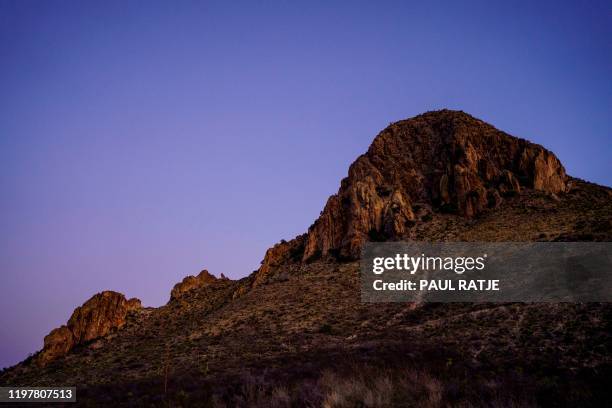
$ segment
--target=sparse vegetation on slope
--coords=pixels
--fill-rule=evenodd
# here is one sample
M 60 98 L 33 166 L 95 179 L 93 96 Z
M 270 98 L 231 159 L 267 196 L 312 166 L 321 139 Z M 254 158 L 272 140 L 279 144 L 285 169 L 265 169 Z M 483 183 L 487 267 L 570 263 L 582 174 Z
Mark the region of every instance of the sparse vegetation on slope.
M 41 368 L 28 360 L 1 373 L 0 384 L 38 386 L 78 384 L 79 405 L 174 406 L 432 406 L 596 406 L 611 399 L 609 383 L 612 378 L 612 307 L 608 304 L 370 304 L 360 303 L 358 262 L 342 254 L 342 247 L 352 248 L 352 240 L 326 240 L 326 229 L 320 226 L 310 232 L 269 250 L 259 271 L 239 281 L 205 278 L 205 285 L 193 276 L 177 286 L 170 303 L 157 309 L 145 308 L 129 314 L 124 325 L 106 336 L 78 344 L 71 352 Z M 415 192 L 406 187 L 398 198 L 385 188 L 385 178 L 368 191 L 381 199 L 350 202 L 350 193 L 344 203 L 349 211 L 336 220 L 334 210 L 325 212 L 317 225 L 340 225 L 357 218 L 359 239 L 408 239 L 430 241 L 610 241 L 612 237 L 612 193 L 610 189 L 567 177 L 538 145 L 532 149 L 546 156 L 553 187 L 563 181 L 563 191 L 535 187 L 545 182 L 531 166 L 531 178 L 509 179 L 502 169 L 492 170 L 482 186 L 501 192 L 489 206 L 479 199 L 469 205 L 478 210 L 467 215 L 460 190 L 447 191 L 449 208 L 441 202 L 414 199 Z M 426 133 L 441 129 L 446 136 L 456 128 L 469 135 L 468 142 L 484 130 L 492 139 L 509 137 L 467 115 L 445 111 L 439 117 L 454 119 L 446 125 L 438 120 L 435 126 L 402 122 L 382 137 L 393 141 L 409 125 Z M 372 214 L 385 215 L 391 221 L 406 218 L 400 233 L 382 221 L 367 229 L 361 221 L 370 219 Z M 440 186 L 441 174 L 434 181 L 423 181 L 429 195 Z M 520 176 L 522 167 L 510 160 L 509 165 Z M 459 170 L 448 173 L 463 186 Z M 466 150 L 453 153 L 463 163 Z M 388 203 L 389 214 L 379 204 Z M 479 166 L 469 176 L 478 176 Z M 520 154 L 523 141 L 515 146 Z M 495 163 L 506 163 L 501 155 Z M 385 151 L 377 141 L 376 150 Z

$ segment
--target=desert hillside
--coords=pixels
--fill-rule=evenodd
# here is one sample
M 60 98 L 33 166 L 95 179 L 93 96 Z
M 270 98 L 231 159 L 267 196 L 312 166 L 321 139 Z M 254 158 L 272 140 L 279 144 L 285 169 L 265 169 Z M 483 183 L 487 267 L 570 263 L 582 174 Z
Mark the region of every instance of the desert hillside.
M 142 308 L 139 301 L 111 291 L 97 295 L 76 310 L 65 325 L 49 333 L 42 351 L 0 374 L 0 384 L 32 386 L 78 385 L 78 406 L 98 406 L 102 401 L 125 406 L 446 406 L 594 406 L 611 397 L 612 363 L 612 307 L 608 304 L 361 304 L 359 286 L 359 251 L 364 242 L 400 240 L 435 241 L 612 241 L 612 189 L 570 177 L 553 153 L 536 144 L 509 135 L 461 111 L 435 111 L 392 124 L 376 137 L 367 152 L 352 164 L 337 193 L 329 198 L 319 217 L 304 234 L 268 249 L 257 272 L 237 281 L 203 271 L 168 289 L 169 303 L 159 308 Z

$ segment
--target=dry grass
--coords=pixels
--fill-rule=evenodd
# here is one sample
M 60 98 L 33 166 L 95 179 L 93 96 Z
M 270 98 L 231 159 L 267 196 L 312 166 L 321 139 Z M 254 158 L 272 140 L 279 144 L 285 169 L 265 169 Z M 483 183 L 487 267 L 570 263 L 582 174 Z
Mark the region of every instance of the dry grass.
M 432 407 L 440 407 L 443 400 L 443 383 L 427 373 L 408 368 L 396 371 L 390 370 L 381 371 L 369 369 L 355 371 L 355 375 L 346 377 L 330 371 L 326 371 L 319 382 L 324 394 L 322 406 L 328 408 L 356 406 L 370 407 L 411 406 L 427 408 Z
M 463 375 L 433 374 L 422 367 L 407 367 L 402 365 L 382 367 L 377 365 L 352 363 L 349 367 L 326 368 L 313 378 L 302 378 L 282 384 L 278 384 L 279 379 L 273 376 L 245 374 L 241 378 L 241 386 L 237 389 L 227 389 L 214 397 L 212 405 L 219 408 L 228 407 L 290 407 L 295 406 L 332 408 L 353 407 L 381 408 L 386 407 L 411 407 L 434 408 L 451 406 L 466 407 L 532 407 L 537 406 L 527 387 L 521 391 L 521 387 L 505 378 L 484 379 L 476 377 L 467 388 L 465 382 L 471 380 Z

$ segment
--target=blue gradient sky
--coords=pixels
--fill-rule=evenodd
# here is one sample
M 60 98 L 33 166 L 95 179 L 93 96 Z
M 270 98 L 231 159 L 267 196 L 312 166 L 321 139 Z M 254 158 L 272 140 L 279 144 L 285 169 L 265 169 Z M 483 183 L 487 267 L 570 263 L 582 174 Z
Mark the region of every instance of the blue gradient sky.
M 0 0 L 0 276 L 0 367 L 12 364 L 41 347 L 44 334 L 67 320 L 73 309 L 99 290 L 110 289 L 141 298 L 147 306 L 166 303 L 173 283 L 204 268 L 236 278 L 256 270 L 267 247 L 305 231 L 344 177 L 348 167 L 387 123 L 444 107 L 464 110 L 510 133 L 535 141 L 555 151 L 572 175 L 611 186 L 612 75 L 612 8 L 609 2 L 410 2 L 301 2 L 292 2 L 14 1 Z

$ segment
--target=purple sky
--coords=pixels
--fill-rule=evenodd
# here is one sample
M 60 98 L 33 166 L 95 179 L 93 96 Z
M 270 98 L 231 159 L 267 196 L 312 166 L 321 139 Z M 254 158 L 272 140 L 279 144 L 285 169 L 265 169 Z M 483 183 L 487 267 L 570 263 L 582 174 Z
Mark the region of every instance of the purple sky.
M 506 131 L 547 146 L 558 155 L 571 175 L 611 186 L 612 84 L 612 8 L 609 2 L 500 2 L 400 2 L 335 2 L 333 7 L 307 2 L 254 2 L 52 1 L 0 0 L 0 274 L 0 367 L 14 364 L 42 346 L 43 335 L 66 321 L 73 309 L 99 290 L 110 289 L 141 298 L 146 306 L 164 305 L 175 282 L 204 268 L 237 279 L 257 268 L 268 246 L 306 231 L 355 159 L 387 123 L 444 107 L 464 110 Z

